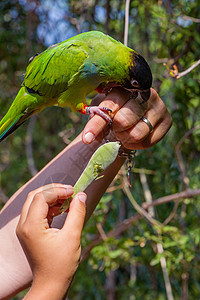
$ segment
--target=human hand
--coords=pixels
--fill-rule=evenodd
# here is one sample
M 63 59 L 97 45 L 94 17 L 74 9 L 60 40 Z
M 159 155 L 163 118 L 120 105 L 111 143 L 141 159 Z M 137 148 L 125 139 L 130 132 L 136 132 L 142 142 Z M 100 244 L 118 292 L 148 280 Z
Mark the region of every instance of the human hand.
M 135 99 L 130 99 L 130 92 L 121 88 L 113 88 L 109 95 L 102 100 L 102 96 L 99 97 L 101 101 L 100 105 L 110 108 L 112 111 L 112 116 L 113 122 L 111 128 L 116 139 L 120 141 L 125 148 L 133 150 L 134 149 L 145 149 L 151 147 L 163 138 L 170 128 L 172 124 L 172 119 L 165 105 L 154 89 L 151 89 L 151 95 L 147 103 L 141 104 Z M 90 119 L 83 130 L 82 137 L 84 143 L 88 144 L 99 136 L 107 126 L 107 122 L 96 114 L 92 119 Z M 153 131 L 151 133 L 149 127 L 145 122 L 140 119 L 143 117 L 147 118 L 153 127 Z M 88 136 L 89 140 L 86 140 Z
M 81 249 L 81 234 L 85 217 L 85 209 L 86 193 L 78 193 L 71 202 L 68 215 L 62 228 L 60 229 L 50 227 L 53 217 L 59 214 L 59 210 L 65 199 L 69 198 L 73 193 L 73 188 L 69 185 L 55 184 L 51 184 L 30 192 L 23 207 L 20 219 L 16 231 L 19 240 L 26 255 L 33 273 L 33 284 L 25 299 L 62 299 L 68 289 L 79 264 Z

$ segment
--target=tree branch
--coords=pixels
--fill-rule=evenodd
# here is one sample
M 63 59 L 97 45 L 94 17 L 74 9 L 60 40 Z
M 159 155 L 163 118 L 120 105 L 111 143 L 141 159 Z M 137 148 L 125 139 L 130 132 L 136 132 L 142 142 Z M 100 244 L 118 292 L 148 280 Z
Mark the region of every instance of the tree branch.
M 170 214 L 165 220 L 162 224 L 164 225 L 162 226 L 166 226 L 174 217 L 176 213 L 178 207 L 181 200 L 181 198 L 178 198 L 180 199 L 176 199 L 178 200 L 176 201 L 174 206 Z
M 130 0 L 126 0 L 125 9 L 125 21 L 124 36 L 124 45 L 127 46 L 128 44 L 128 35 L 129 19 L 129 12 L 130 4 Z
M 184 71 L 180 73 L 179 73 L 178 69 L 176 65 L 173 65 L 173 68 L 169 70 L 169 67 L 168 69 L 171 76 L 178 79 L 184 76 L 190 72 L 200 64 L 200 59 L 190 67 Z M 164 65 L 167 67 L 165 63 Z
M 144 208 L 139 205 L 138 204 L 135 200 L 129 188 L 129 184 L 126 175 L 123 176 L 124 180 L 123 190 L 130 201 L 137 212 L 141 215 L 147 219 L 150 224 L 158 226 L 161 226 L 160 222 L 159 222 L 152 217 Z
M 172 291 L 171 284 L 170 282 L 168 273 L 167 268 L 166 258 L 163 255 L 160 259 L 161 268 L 162 268 L 163 275 L 165 286 L 167 297 L 168 300 L 174 300 L 173 294 Z M 159 254 L 163 254 L 164 250 L 162 245 L 161 243 L 157 243 L 157 250 Z
M 125 220 L 124 220 L 115 226 L 115 228 L 107 233 L 106 234 L 107 238 L 112 237 L 118 237 L 131 227 L 133 223 L 140 219 L 142 219 L 142 216 L 138 214 L 135 215 Z M 100 244 L 103 240 L 101 236 L 99 234 L 88 246 L 83 249 L 81 256 L 81 261 L 83 261 L 88 257 L 91 250 L 96 246 Z
M 178 79 L 182 77 L 183 76 L 184 76 L 190 72 L 200 64 L 200 58 L 199 60 L 186 70 L 180 73 L 177 73 L 179 74 L 175 77 Z
M 166 291 L 167 299 L 170 300 L 174 300 L 173 294 L 168 272 L 167 269 L 167 262 L 165 257 L 163 256 L 161 256 L 160 261 L 161 268 L 163 273 L 164 282 Z M 148 184 L 147 177 L 142 171 L 140 174 L 140 179 L 143 189 L 144 193 L 144 197 L 146 201 L 146 203 L 151 205 L 152 201 L 152 194 Z M 163 254 L 165 252 L 161 243 L 157 243 L 156 245 L 157 251 L 159 254 Z M 148 211 L 151 216 L 155 219 L 155 211 L 154 207 L 150 206 L 149 205 Z M 161 237 L 158 231 L 157 233 L 161 240 Z
M 200 125 L 193 128 L 186 132 L 182 138 L 180 139 L 175 148 L 175 152 L 179 166 L 181 174 L 182 180 L 186 187 L 190 186 L 189 185 L 189 178 L 187 176 L 187 172 L 185 166 L 183 162 L 183 160 L 181 152 L 181 147 L 183 143 L 189 136 L 190 135 L 195 131 L 199 129 L 200 129 Z
M 189 20 L 195 23 L 200 23 L 200 19 L 192 17 L 185 15 L 183 15 L 182 18 L 186 20 Z
M 189 179 L 187 176 L 185 165 L 184 165 L 182 156 L 181 152 L 181 148 L 182 144 L 187 137 L 195 131 L 195 130 L 200 129 L 200 125 L 196 127 L 191 129 L 185 133 L 185 135 L 180 139 L 175 148 L 175 152 L 179 166 L 181 173 L 182 181 L 186 188 L 187 190 L 189 186 Z M 171 213 L 170 214 L 162 224 L 165 226 L 166 225 L 173 219 L 176 213 L 178 207 L 181 200 L 181 198 L 178 198 L 176 202 Z
M 144 203 L 143 206 L 146 209 L 151 206 L 155 206 L 169 202 L 173 201 L 180 198 L 191 198 L 200 195 L 200 189 L 195 189 L 197 190 L 187 190 L 183 192 L 174 194 L 167 196 L 159 198 L 151 203 L 151 205 L 149 204 Z M 143 216 L 138 213 L 135 214 L 135 215 L 129 218 L 124 220 L 116 225 L 115 224 L 115 228 L 107 233 L 106 234 L 107 237 L 117 237 L 121 235 L 126 231 L 137 221 L 143 218 Z M 103 240 L 101 236 L 97 236 L 88 246 L 83 249 L 81 257 L 81 261 L 84 261 L 89 255 L 91 250 L 96 246 L 100 244 Z
M 191 198 L 200 195 L 200 189 L 190 190 L 192 189 L 187 189 L 187 190 L 177 193 L 162 197 L 159 198 L 155 200 L 150 204 L 145 203 L 142 205 L 144 209 L 148 209 L 149 206 L 156 206 L 162 204 L 168 203 L 169 202 L 174 201 L 180 198 Z

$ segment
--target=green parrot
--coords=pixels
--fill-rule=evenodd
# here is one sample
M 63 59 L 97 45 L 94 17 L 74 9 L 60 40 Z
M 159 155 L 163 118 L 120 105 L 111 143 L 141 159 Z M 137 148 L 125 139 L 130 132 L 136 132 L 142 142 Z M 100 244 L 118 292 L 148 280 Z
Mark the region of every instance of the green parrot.
M 43 52 L 32 57 L 29 61 L 22 86 L 7 113 L 0 122 L 0 142 L 21 125 L 30 116 L 40 112 L 46 107 L 56 105 L 63 108 L 69 106 L 72 110 L 91 115 L 98 114 L 107 121 L 110 122 L 111 120 L 108 114 L 110 110 L 104 107 L 88 107 L 86 104 L 86 97 L 91 91 L 95 90 L 100 93 L 108 93 L 114 86 L 121 86 L 127 89 L 133 90 L 140 97 L 142 101 L 147 101 L 150 95 L 150 89 L 152 82 L 152 73 L 147 63 L 143 57 L 135 51 L 125 46 L 109 36 L 97 31 L 89 31 L 91 32 L 82 33 L 58 44 L 51 46 Z

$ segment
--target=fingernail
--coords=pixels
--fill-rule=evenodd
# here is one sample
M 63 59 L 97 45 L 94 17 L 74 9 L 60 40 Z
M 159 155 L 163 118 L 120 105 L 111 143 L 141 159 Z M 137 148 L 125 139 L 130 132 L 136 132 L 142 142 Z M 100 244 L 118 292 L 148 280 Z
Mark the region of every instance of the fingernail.
M 81 194 L 79 195 L 78 196 L 79 200 L 84 203 L 86 203 L 86 195 L 85 194 Z
M 92 142 L 95 138 L 94 134 L 90 132 L 89 132 L 85 134 L 85 140 L 88 144 Z

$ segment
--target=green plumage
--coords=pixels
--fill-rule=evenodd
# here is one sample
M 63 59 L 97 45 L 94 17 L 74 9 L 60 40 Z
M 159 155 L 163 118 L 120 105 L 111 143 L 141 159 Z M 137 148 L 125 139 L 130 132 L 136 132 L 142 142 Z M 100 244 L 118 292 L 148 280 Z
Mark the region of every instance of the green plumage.
M 57 105 L 61 107 L 69 106 L 74 110 L 80 110 L 81 105 L 85 103 L 86 95 L 100 86 L 105 88 L 107 83 L 114 82 L 118 85 L 126 86 L 127 82 L 130 82 L 131 76 L 130 70 L 136 66 L 136 61 L 135 56 L 140 57 L 139 54 L 108 36 L 100 32 L 94 31 L 90 31 L 76 36 L 58 44 L 52 46 L 32 59 L 26 70 L 24 81 L 21 88 L 9 110 L 0 123 L 0 141 L 2 140 L 19 126 L 31 115 L 39 112 L 48 106 Z

